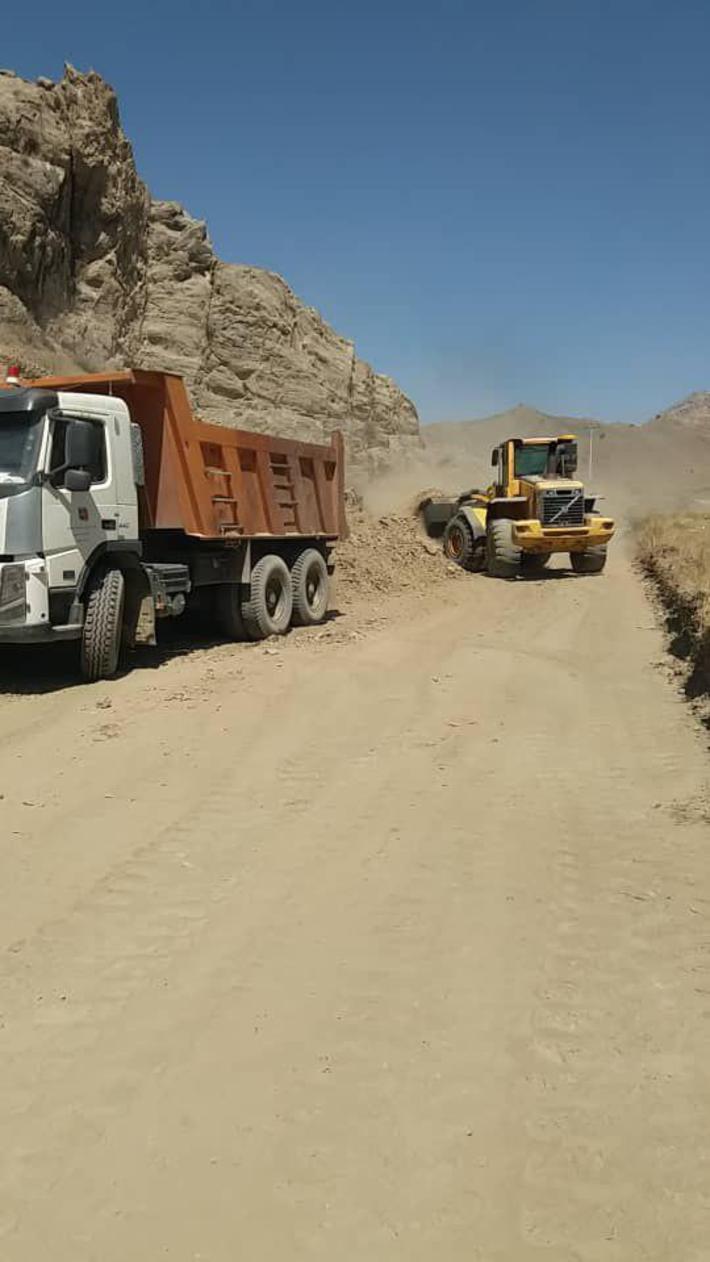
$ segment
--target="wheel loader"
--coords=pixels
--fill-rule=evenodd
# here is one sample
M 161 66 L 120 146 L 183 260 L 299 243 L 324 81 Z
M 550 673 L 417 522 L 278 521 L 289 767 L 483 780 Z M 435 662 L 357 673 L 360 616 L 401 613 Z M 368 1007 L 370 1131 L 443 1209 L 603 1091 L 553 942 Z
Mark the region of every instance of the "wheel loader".
M 607 545 L 614 533 L 614 521 L 596 510 L 594 497 L 585 493 L 584 485 L 574 477 L 577 469 L 577 443 L 573 434 L 546 438 L 509 438 L 493 450 L 491 462 L 496 471 L 494 483 L 485 491 L 471 490 L 452 501 L 430 498 L 423 500 L 419 507 L 429 535 L 443 537 L 444 555 L 470 572 L 487 571 L 491 576 L 509 579 L 543 570 L 553 553 L 568 553 L 573 571 L 578 574 L 599 574 L 606 563 Z

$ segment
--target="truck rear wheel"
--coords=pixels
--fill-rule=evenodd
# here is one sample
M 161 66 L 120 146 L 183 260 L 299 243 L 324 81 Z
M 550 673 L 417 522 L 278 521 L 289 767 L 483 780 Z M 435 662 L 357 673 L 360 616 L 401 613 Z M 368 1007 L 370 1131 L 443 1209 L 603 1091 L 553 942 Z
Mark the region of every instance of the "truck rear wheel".
M 214 618 L 218 631 L 227 638 L 233 640 L 244 640 L 245 634 L 240 586 L 236 583 L 221 583 L 214 590 Z
M 81 646 L 81 668 L 84 679 L 93 682 L 113 676 L 118 668 L 121 646 L 125 597 L 125 577 L 119 569 L 110 569 L 97 577 L 92 581 L 87 600 Z
M 329 576 L 326 562 L 322 554 L 316 548 L 309 548 L 299 554 L 291 570 L 291 580 L 293 592 L 293 624 L 302 626 L 315 625 L 322 623 L 326 615 L 329 601 Z
M 607 549 L 605 545 L 590 548 L 585 551 L 571 552 L 570 557 L 571 565 L 574 572 L 578 574 L 596 574 L 602 572 L 605 566 L 607 557 Z
M 521 568 L 522 550 L 513 542 L 513 525 L 509 519 L 500 518 L 490 522 L 487 529 L 486 550 L 487 567 L 490 575 L 495 577 L 511 579 L 517 576 Z
M 247 636 L 254 641 L 274 635 L 285 634 L 290 625 L 293 607 L 293 591 L 290 572 L 284 561 L 274 554 L 268 554 L 260 559 L 252 569 L 249 598 L 242 601 L 241 611 Z
M 456 514 L 448 523 L 444 532 L 443 549 L 446 557 L 469 572 L 476 572 L 482 570 L 485 564 L 485 551 L 481 541 L 476 540 L 470 523 L 463 514 Z

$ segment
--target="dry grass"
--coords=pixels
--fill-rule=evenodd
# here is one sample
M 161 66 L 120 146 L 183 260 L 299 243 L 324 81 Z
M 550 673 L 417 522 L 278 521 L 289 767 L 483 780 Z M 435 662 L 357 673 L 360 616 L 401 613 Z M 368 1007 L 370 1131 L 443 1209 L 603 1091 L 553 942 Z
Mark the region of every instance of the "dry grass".
M 686 685 L 688 695 L 697 697 L 710 695 L 710 514 L 651 515 L 636 526 L 637 553 L 643 569 L 655 584 L 665 607 L 672 652 L 687 663 L 689 674 Z
M 637 528 L 637 542 L 638 554 L 644 567 L 660 585 L 694 611 L 698 631 L 702 632 L 710 629 L 710 515 L 702 514 L 652 516 L 641 522 Z

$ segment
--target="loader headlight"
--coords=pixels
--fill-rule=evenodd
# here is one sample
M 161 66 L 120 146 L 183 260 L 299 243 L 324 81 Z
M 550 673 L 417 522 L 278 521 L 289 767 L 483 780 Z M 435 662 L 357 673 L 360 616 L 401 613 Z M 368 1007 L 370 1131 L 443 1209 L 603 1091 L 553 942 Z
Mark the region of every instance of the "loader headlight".
M 26 581 L 24 565 L 17 565 L 9 564 L 3 566 L 0 572 L 0 622 L 24 621 L 26 613 Z

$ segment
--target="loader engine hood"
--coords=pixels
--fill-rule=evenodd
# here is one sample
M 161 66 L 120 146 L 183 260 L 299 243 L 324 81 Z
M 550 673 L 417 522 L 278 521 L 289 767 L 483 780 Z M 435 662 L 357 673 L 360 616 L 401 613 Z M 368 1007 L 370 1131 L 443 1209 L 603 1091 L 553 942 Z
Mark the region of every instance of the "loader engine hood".
M 549 479 L 544 477 L 533 475 L 527 475 L 520 479 L 521 483 L 529 484 L 532 489 L 538 492 L 543 492 L 559 488 L 567 490 L 574 489 L 583 492 L 583 483 L 577 480 L 562 478 Z

